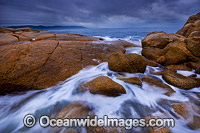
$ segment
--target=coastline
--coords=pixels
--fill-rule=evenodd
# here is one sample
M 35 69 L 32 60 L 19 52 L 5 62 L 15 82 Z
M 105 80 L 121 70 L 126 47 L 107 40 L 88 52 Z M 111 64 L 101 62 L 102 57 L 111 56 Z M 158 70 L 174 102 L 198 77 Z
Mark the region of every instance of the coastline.
M 137 45 L 123 40 L 108 41 L 102 38 L 70 33 L 61 34 L 42 32 L 28 28 L 18 29 L 0 28 L 0 95 L 16 94 L 21 91 L 38 90 L 49 88 L 53 91 L 54 86 L 64 90 L 64 85 L 73 84 L 76 80 L 81 81 L 75 89 L 80 93 L 90 93 L 86 95 L 94 94 L 93 98 L 97 100 L 99 94 L 110 98 L 122 96 L 122 99 L 126 99 L 126 94 L 129 98 L 131 91 L 125 87 L 131 84 L 137 86 L 136 90 L 143 87 L 150 90 L 150 94 L 154 93 L 161 100 L 158 102 L 166 102 L 161 98 L 170 98 L 175 99 L 175 102 L 167 104 L 169 112 L 163 113 L 158 117 L 168 118 L 173 116 L 182 117 L 178 119 L 185 120 L 188 132 L 191 130 L 198 131 L 200 118 L 199 115 L 200 108 L 199 104 L 200 86 L 200 80 L 199 76 L 200 72 L 200 27 L 200 13 L 190 17 L 184 26 L 175 34 L 169 34 L 162 31 L 155 31 L 148 34 L 142 41 L 142 46 Z M 56 116 L 60 118 L 67 118 L 62 115 L 63 110 L 67 114 L 73 109 L 78 110 L 71 114 L 70 118 L 79 118 L 95 112 L 87 105 L 88 99 L 84 102 L 79 100 L 73 101 L 65 107 L 60 108 Z M 128 48 L 142 49 L 141 54 L 127 53 Z M 176 102 L 180 93 L 190 100 Z M 170 132 L 171 129 L 162 128 L 156 129 L 145 129 L 152 132 L 166 130 Z M 192 72 L 189 76 L 185 76 L 177 71 L 188 71 Z M 145 117 L 157 117 L 150 115 L 158 111 L 151 110 L 149 115 L 146 111 Z M 98 128 L 86 129 L 94 133 Z M 71 93 L 75 90 L 71 88 L 67 88 Z M 110 131 L 100 127 L 100 131 Z M 88 66 L 94 66 L 91 71 Z M 86 80 L 88 74 L 90 79 Z M 197 89 L 197 92 L 190 90 Z M 98 74 L 94 74 L 96 69 Z M 187 108 L 192 108 L 193 112 Z M 80 78 L 84 76 L 84 80 Z M 173 111 L 172 115 L 169 111 Z M 192 120 L 195 116 L 195 121 Z M 60 131 L 62 129 L 55 129 Z M 145 106 L 141 104 L 140 106 Z

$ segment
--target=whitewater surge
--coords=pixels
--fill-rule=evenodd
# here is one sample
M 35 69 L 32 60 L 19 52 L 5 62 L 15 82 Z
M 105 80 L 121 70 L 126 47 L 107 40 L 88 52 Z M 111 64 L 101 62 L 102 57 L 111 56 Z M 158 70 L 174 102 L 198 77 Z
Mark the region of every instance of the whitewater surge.
M 52 128 L 43 128 L 39 126 L 39 122 L 37 121 L 36 125 L 32 128 L 26 128 L 23 123 L 23 117 L 28 114 L 33 114 L 38 119 L 42 115 L 48 115 L 51 117 L 55 117 L 56 114 L 68 104 L 75 101 L 83 101 L 87 103 L 94 108 L 95 113 L 98 117 L 102 117 L 106 115 L 111 118 L 142 118 L 154 114 L 166 113 L 170 118 L 174 118 L 176 122 L 174 128 L 170 128 L 171 131 L 174 132 L 198 133 L 200 130 L 194 131 L 189 129 L 181 119 L 177 119 L 173 114 L 173 110 L 170 108 L 170 104 L 173 103 L 189 101 L 189 97 L 186 97 L 183 92 L 186 92 L 178 88 L 170 85 L 176 92 L 169 97 L 164 95 L 165 91 L 162 91 L 159 87 L 153 86 L 143 82 L 143 86 L 141 87 L 120 80 L 117 78 L 126 78 L 135 76 L 140 77 L 143 75 L 148 75 L 158 79 L 167 84 L 160 76 L 150 75 L 150 69 L 156 72 L 163 70 L 157 67 L 152 67 L 148 66 L 144 74 L 138 73 L 130 74 L 132 73 L 119 73 L 109 70 L 107 62 L 103 62 L 97 66 L 90 66 L 80 71 L 76 74 L 57 85 L 43 90 L 38 90 L 23 92 L 16 94 L 9 94 L 4 96 L 0 96 L 0 132 L 22 132 L 26 131 L 33 132 L 41 132 L 41 128 L 45 132 L 49 131 Z M 126 90 L 127 94 L 123 94 L 117 97 L 108 97 L 101 95 L 96 94 L 92 94 L 88 91 L 81 93 L 78 90 L 79 85 L 85 82 L 90 81 L 99 76 L 106 76 L 110 78 L 114 81 L 122 85 Z M 134 40 L 133 37 L 119 38 L 102 37 L 107 41 L 116 40 L 120 39 L 124 40 L 141 45 L 141 40 Z M 141 54 L 142 47 L 136 47 L 127 49 L 126 53 L 136 53 Z M 194 71 L 178 71 L 178 73 L 188 76 L 189 75 L 194 74 Z M 189 92 L 193 92 L 193 89 L 187 93 L 190 94 Z M 167 100 L 170 102 L 161 102 Z M 197 88 L 195 92 L 199 92 Z M 199 73 L 197 77 L 200 77 Z

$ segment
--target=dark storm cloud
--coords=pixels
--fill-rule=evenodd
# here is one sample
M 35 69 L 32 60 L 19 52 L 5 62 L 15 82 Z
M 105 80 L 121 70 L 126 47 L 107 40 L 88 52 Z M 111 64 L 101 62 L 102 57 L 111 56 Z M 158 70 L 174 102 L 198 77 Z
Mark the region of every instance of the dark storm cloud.
M 130 27 L 136 25 L 138 26 L 143 25 L 171 25 L 180 23 L 184 23 L 188 17 L 200 11 L 200 0 L 0 0 L 0 24 L 32 24 L 55 25 L 80 25 L 92 27 Z

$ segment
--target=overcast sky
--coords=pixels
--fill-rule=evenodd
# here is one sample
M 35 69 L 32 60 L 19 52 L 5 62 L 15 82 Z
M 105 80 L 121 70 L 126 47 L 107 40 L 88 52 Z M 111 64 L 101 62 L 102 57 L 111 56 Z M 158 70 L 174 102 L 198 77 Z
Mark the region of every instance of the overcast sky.
M 23 25 L 27 24 L 42 25 L 78 25 L 82 26 L 98 28 L 107 27 L 124 27 L 147 26 L 172 26 L 183 25 L 190 16 L 200 12 L 200 0 L 0 0 L 0 25 Z

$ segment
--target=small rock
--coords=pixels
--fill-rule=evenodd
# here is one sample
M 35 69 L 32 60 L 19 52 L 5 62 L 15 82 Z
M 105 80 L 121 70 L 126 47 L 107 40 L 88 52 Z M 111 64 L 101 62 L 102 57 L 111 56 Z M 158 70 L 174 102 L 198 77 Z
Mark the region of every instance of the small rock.
M 125 82 L 137 85 L 142 86 L 142 83 L 138 77 L 133 77 L 129 78 L 118 78 L 121 80 Z
M 184 65 L 170 65 L 166 66 L 166 69 L 169 70 L 184 70 L 191 71 L 192 69 Z
M 156 79 L 152 78 L 148 76 L 144 76 L 142 79 L 142 81 L 148 83 L 149 85 L 159 87 L 167 91 L 165 94 L 168 96 L 169 96 L 173 93 L 175 92 L 171 87 L 167 85 Z
M 111 79 L 105 76 L 100 76 L 96 78 L 89 82 L 85 83 L 81 85 L 81 88 L 86 89 L 88 89 L 91 93 L 96 94 L 100 94 L 108 96 L 114 96 L 112 97 L 119 96 L 122 94 L 126 94 L 126 91 L 123 86 L 115 82 Z
M 189 123 L 188 122 L 188 127 L 194 130 L 200 129 L 200 117 L 195 115 L 194 117 L 193 115 L 193 121 Z
M 87 118 L 85 117 L 90 114 L 88 113 L 92 110 L 86 105 L 84 104 L 86 103 L 78 102 L 73 102 L 75 103 L 71 103 L 69 104 L 57 114 L 55 118 L 57 119 L 60 118 L 62 119 L 67 118 Z
M 165 127 L 161 127 L 163 128 L 158 129 L 152 132 L 155 133 L 172 133 L 172 132 L 169 128 Z
M 90 107 L 85 104 L 86 103 L 80 102 L 74 102 L 69 104 L 66 107 L 60 111 L 55 117 L 55 119 L 65 119 L 65 118 L 69 119 L 74 118 L 72 119 L 77 118 L 86 118 L 89 114 L 90 116 L 90 111 L 91 111 Z M 59 132 L 64 128 L 62 127 L 54 127 L 56 128 L 52 128 L 52 132 Z M 76 132 L 76 131 L 79 132 L 75 129 L 66 129 L 65 132 L 69 132 L 71 133 L 71 131 Z
M 154 61 L 150 60 L 148 60 L 147 63 L 148 66 L 157 67 L 158 67 L 158 63 Z
M 184 118 L 184 120 L 188 121 L 186 122 L 191 122 L 193 119 L 194 112 L 198 114 L 200 114 L 200 107 L 197 105 L 193 103 L 189 102 L 185 102 L 183 103 L 173 104 L 171 105 L 175 112 Z
M 163 79 L 168 83 L 172 85 L 186 90 L 191 89 L 196 87 L 200 87 L 200 80 L 199 78 L 195 78 L 187 77 L 172 71 L 165 71 L 165 72 L 162 76 Z

